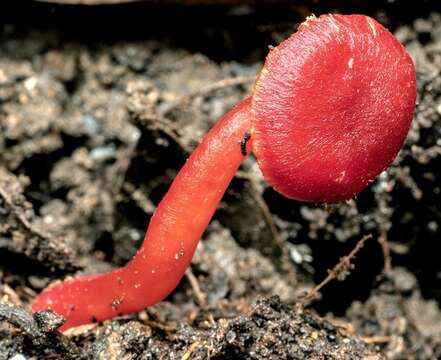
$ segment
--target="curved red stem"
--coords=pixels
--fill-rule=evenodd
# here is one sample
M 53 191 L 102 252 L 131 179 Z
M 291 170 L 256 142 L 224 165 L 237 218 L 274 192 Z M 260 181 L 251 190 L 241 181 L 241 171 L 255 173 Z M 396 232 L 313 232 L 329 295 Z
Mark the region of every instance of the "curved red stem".
M 244 159 L 242 139 L 251 126 L 248 114 L 250 100 L 246 99 L 224 116 L 206 136 L 189 158 L 176 177 L 152 218 L 143 243 L 135 256 L 127 266 L 102 274 L 79 277 L 54 284 L 42 292 L 32 303 L 32 311 L 51 309 L 65 317 L 66 321 L 60 330 L 65 330 L 71 327 L 141 310 L 162 300 L 176 287 L 190 263 L 198 242 L 207 226 L 234 174 Z M 246 146 L 251 146 L 249 141 Z

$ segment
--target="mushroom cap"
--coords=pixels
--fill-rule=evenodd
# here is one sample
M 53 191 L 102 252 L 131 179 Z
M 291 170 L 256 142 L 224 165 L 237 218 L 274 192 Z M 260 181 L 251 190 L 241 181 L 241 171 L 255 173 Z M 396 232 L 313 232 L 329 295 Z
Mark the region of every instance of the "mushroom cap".
M 260 167 L 270 184 L 279 192 L 292 199 L 315 202 L 335 202 L 351 198 L 362 190 L 376 178 L 378 174 L 391 164 L 403 143 L 411 123 L 416 99 L 416 78 L 414 65 L 407 51 L 389 31 L 373 19 L 362 15 L 326 15 L 307 19 L 292 36 L 271 51 L 255 84 L 251 108 L 253 149 Z

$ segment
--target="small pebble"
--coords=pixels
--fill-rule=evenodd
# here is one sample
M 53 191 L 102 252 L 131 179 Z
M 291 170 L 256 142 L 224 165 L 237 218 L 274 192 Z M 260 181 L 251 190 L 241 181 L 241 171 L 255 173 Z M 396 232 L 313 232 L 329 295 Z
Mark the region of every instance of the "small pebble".
M 21 354 L 17 354 L 15 355 L 8 360 L 26 360 L 26 358 Z
M 115 150 L 114 146 L 107 146 L 105 147 L 98 147 L 91 150 L 90 155 L 92 159 L 96 161 L 101 162 L 111 159 L 115 158 Z
M 82 123 L 84 127 L 85 132 L 90 136 L 91 136 L 95 135 L 98 131 L 99 126 L 95 118 L 89 115 L 85 115 L 81 120 Z

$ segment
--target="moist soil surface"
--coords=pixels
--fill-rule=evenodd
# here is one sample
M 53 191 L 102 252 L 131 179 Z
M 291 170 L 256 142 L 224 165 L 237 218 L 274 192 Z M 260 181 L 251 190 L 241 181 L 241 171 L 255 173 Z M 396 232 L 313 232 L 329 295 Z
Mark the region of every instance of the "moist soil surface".
M 53 5 L 19 1 L 9 7 L 0 4 L 0 359 L 441 359 L 441 210 L 441 12 L 439 1 L 404 2 L 398 1 L 298 2 L 294 5 L 243 5 L 238 1 L 227 7 L 144 4 L 91 7 Z M 417 66 L 418 104 L 408 139 L 394 164 L 354 200 L 329 206 L 285 200 L 265 183 L 253 157 L 246 160 L 228 190 L 196 252 L 191 266 L 175 291 L 162 302 L 139 313 L 72 329 L 63 335 L 56 330 L 64 320 L 52 312 L 30 313 L 30 301 L 49 283 L 68 276 L 108 270 L 126 264 L 141 243 L 148 221 L 175 175 L 204 133 L 226 112 L 249 93 L 270 45 L 276 45 L 289 35 L 307 15 L 329 12 L 370 14 L 390 29 L 406 46 Z M 320 288 L 312 290 L 330 274 L 330 281 Z

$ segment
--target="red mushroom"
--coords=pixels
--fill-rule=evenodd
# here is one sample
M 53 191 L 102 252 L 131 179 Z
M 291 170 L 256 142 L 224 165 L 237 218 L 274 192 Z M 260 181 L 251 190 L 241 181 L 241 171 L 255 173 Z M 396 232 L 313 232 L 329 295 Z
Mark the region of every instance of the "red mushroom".
M 288 197 L 304 201 L 333 202 L 351 198 L 365 187 L 393 161 L 405 138 L 411 122 L 416 98 L 416 83 L 414 65 L 404 47 L 382 26 L 371 18 L 360 15 L 326 15 L 318 18 L 310 18 L 301 25 L 296 33 L 271 51 L 255 84 L 252 97 L 243 101 L 232 110 L 211 130 L 193 153 L 177 176 L 152 218 L 142 246 L 128 265 L 107 273 L 70 279 L 50 286 L 35 299 L 32 305 L 33 312 L 50 308 L 67 318 L 62 330 L 78 325 L 140 310 L 163 299 L 177 286 L 190 262 L 198 242 L 233 176 L 251 147 L 265 176 L 275 189 Z

